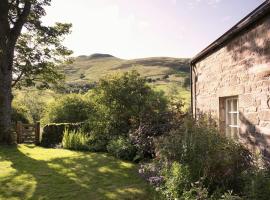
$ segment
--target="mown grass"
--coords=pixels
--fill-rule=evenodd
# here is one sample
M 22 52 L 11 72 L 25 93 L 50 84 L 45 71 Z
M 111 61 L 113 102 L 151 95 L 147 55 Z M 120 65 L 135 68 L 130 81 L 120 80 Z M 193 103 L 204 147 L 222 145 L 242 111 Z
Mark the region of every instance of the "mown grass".
M 121 200 L 123 199 L 146 200 L 156 199 L 157 195 L 146 182 L 137 175 L 137 166 L 131 163 L 118 160 L 105 154 L 82 152 L 78 152 L 60 149 L 46 149 L 32 145 L 19 145 L 15 147 L 0 146 L 0 199 L 16 200 L 23 199 L 40 200 L 51 199 L 85 199 L 90 200 L 113 199 Z

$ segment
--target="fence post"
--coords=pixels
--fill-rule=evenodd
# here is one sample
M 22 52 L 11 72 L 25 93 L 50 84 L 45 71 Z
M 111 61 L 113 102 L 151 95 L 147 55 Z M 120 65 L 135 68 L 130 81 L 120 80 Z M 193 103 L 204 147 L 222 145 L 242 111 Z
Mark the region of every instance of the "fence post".
M 17 139 L 17 143 L 20 144 L 21 142 L 22 128 L 22 122 L 20 121 L 18 121 L 16 125 Z
M 40 122 L 37 122 L 35 126 L 35 143 L 37 146 L 40 142 Z

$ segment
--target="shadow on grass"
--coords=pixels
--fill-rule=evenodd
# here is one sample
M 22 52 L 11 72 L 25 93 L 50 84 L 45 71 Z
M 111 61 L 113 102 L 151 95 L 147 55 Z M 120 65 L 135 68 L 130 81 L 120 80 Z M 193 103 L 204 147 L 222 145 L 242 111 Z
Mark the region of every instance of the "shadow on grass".
M 40 148 L 32 148 L 32 146 L 24 145 L 22 151 L 21 147 L 0 147 L 0 171 L 2 161 L 2 167 L 5 167 L 4 175 L 0 175 L 0 199 L 11 199 L 11 198 L 36 200 L 37 199 L 91 199 L 95 200 L 102 199 L 154 199 L 154 193 L 144 181 L 138 176 L 134 165 L 120 161 L 104 154 L 72 152 L 63 150 L 48 150 Z M 64 152 L 61 156 L 55 155 L 60 151 Z

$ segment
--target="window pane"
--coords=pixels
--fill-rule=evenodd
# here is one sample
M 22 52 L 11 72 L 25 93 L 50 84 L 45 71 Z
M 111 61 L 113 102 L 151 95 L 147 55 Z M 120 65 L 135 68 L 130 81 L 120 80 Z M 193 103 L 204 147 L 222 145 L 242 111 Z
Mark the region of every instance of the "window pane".
M 232 115 L 227 113 L 227 125 L 231 125 L 232 123 L 231 115 L 232 117 Z
M 231 110 L 231 100 L 227 100 L 227 111 L 230 112 Z
M 233 111 L 237 111 L 237 99 L 233 99 Z
M 233 125 L 238 125 L 237 120 L 237 114 L 235 113 L 236 114 L 232 114 L 232 119 L 233 117 L 232 124 Z

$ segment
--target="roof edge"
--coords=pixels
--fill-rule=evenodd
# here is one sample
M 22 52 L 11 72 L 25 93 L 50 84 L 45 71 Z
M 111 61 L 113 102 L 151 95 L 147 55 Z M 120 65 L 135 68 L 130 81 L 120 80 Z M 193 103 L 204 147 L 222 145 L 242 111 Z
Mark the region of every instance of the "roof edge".
M 245 17 L 241 20 L 235 25 L 221 36 L 203 50 L 194 57 L 193 57 L 190 62 L 192 66 L 202 59 L 210 54 L 218 48 L 222 46 L 223 44 L 232 39 L 239 33 L 246 28 L 250 26 L 257 21 L 269 14 L 270 8 L 270 0 L 267 0 L 259 6 Z

